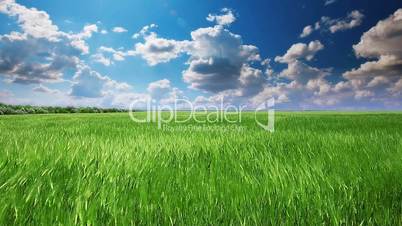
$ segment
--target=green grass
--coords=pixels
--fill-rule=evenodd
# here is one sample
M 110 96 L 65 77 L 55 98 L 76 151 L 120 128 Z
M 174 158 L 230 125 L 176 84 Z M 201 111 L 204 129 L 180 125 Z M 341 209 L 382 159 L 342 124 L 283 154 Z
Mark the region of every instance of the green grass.
M 257 126 L 251 113 L 243 115 L 242 130 L 218 130 L 228 124 L 220 123 L 212 125 L 215 130 L 169 131 L 158 130 L 155 124 L 138 124 L 131 122 L 127 114 L 97 114 L 0 116 L 0 225 L 160 225 L 255 225 L 340 225 L 402 225 L 402 113 L 312 113 L 280 113 L 276 115 L 276 131 L 270 134 Z M 198 125 L 190 121 L 187 126 Z M 169 124 L 174 128 L 181 125 Z

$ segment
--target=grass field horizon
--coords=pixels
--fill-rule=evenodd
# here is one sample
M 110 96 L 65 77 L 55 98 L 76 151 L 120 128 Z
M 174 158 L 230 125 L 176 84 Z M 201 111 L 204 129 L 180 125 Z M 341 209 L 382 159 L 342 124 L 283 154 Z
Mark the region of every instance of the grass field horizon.
M 133 123 L 127 113 L 99 114 L 68 114 L 0 116 L 0 224 L 41 225 L 45 224 L 78 225 L 214 225 L 219 224 L 248 225 L 252 224 L 267 225 L 328 225 L 402 225 L 402 112 L 277 112 L 275 116 L 275 133 L 270 133 L 256 125 L 253 113 L 244 113 L 241 130 L 229 129 L 224 131 L 216 130 L 205 131 L 201 130 L 173 131 L 158 129 L 155 123 Z M 215 127 L 226 127 L 228 123 L 215 123 Z M 198 126 L 193 120 L 184 125 Z M 181 117 L 186 117 L 187 112 L 180 112 Z M 170 127 L 180 126 L 171 122 Z M 257 114 L 262 120 L 265 114 Z M 136 112 L 140 116 L 146 113 Z

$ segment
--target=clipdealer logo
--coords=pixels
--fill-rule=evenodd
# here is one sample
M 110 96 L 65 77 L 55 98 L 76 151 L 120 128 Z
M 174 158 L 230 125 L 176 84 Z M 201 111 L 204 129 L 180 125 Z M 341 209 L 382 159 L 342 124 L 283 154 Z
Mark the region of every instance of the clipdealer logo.
M 175 99 L 173 105 L 159 105 L 156 100 L 149 98 L 144 100 L 138 100 L 131 102 L 129 110 L 129 115 L 132 121 L 139 123 L 157 123 L 158 129 L 162 129 L 163 125 L 171 123 L 181 123 L 194 122 L 198 124 L 212 124 L 216 123 L 239 124 L 242 122 L 242 115 L 245 111 L 250 112 L 250 110 L 246 110 L 246 106 L 242 105 L 238 106 L 230 104 L 225 106 L 223 97 L 218 105 L 208 104 L 208 106 L 195 104 L 186 99 Z M 263 129 L 270 132 L 274 132 L 275 118 L 275 108 L 274 110 L 275 103 L 274 98 L 271 98 L 258 105 L 254 110 L 254 118 L 257 125 Z M 139 117 L 138 111 L 135 111 L 135 107 L 140 105 L 146 108 L 144 112 L 146 117 Z M 263 120 L 263 117 L 257 117 L 260 113 L 267 113 L 267 120 Z M 186 112 L 186 114 L 178 114 L 181 112 Z

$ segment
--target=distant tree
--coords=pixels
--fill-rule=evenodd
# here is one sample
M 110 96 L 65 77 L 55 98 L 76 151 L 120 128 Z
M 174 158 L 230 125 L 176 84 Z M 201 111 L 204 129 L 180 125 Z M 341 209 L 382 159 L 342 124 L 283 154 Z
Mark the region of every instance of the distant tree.
M 124 109 L 112 108 L 104 108 L 106 109 L 95 107 L 75 107 L 71 106 L 63 107 L 58 106 L 54 107 L 48 106 L 42 106 L 20 105 L 9 105 L 1 103 L 0 104 L 0 115 L 17 114 L 37 114 L 60 113 L 99 113 L 120 112 L 124 112 L 128 111 Z
M 36 108 L 36 114 L 46 114 L 49 112 L 47 110 L 41 107 L 37 107 L 39 108 Z
M 18 109 L 13 112 L 16 114 L 26 114 L 26 112 L 22 109 Z

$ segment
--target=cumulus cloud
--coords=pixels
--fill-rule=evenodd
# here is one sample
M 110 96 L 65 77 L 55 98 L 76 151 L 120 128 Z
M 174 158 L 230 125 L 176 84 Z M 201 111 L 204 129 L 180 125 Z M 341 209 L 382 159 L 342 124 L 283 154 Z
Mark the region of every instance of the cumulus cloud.
M 296 83 L 288 83 L 290 84 L 282 83 L 278 83 L 276 84 L 264 84 L 262 91 L 260 92 L 256 95 L 252 97 L 250 101 L 252 106 L 257 106 L 269 99 L 274 98 L 275 99 L 275 103 L 278 104 L 286 103 L 290 101 L 289 96 L 293 91 L 293 93 L 299 88 L 295 86 L 292 86 Z
M 294 80 L 304 84 L 308 82 L 309 80 L 317 78 L 324 77 L 330 74 L 328 70 L 326 69 L 320 69 L 313 67 L 310 66 L 303 62 L 297 60 L 288 63 L 288 67 L 279 73 L 279 76 L 292 80 Z
M 353 46 L 356 56 L 359 57 L 371 59 L 375 59 L 362 64 L 357 68 L 351 70 L 344 73 L 343 77 L 348 80 L 356 91 L 356 98 L 360 99 L 364 97 L 371 97 L 380 95 L 388 91 L 393 96 L 399 92 L 395 92 L 398 87 L 399 82 L 402 77 L 402 9 L 399 9 L 387 18 L 378 22 L 376 25 L 362 35 L 359 43 Z
M 374 95 L 374 93 L 372 91 L 368 90 L 356 90 L 355 95 L 355 99 L 359 100 L 367 97 L 373 97 Z
M 402 78 L 400 79 L 393 85 L 387 89 L 391 94 L 393 96 L 397 97 L 401 97 L 402 95 Z
M 129 90 L 132 87 L 126 83 L 116 82 L 118 81 L 113 80 L 106 76 L 103 76 L 89 67 L 84 65 L 80 65 L 79 69 L 75 74 L 73 78 L 70 95 L 76 97 L 96 98 L 105 96 L 106 94 L 121 91 Z
M 249 65 L 254 61 L 261 61 L 257 47 L 250 45 L 243 45 L 241 36 L 232 33 L 228 30 L 221 26 L 217 26 L 197 29 L 191 33 L 192 40 L 188 52 L 190 56 L 188 69 L 183 72 L 183 78 L 185 82 L 189 83 L 191 88 L 197 89 L 209 92 L 218 92 L 231 89 L 248 89 L 252 90 L 256 88 L 250 86 L 260 86 L 262 81 L 265 79 L 261 70 L 253 68 Z
M 265 67 L 265 75 L 269 77 L 272 77 L 274 75 L 274 71 L 271 65 L 271 59 L 268 58 L 262 61 L 261 62 L 261 66 Z
M 0 74 L 13 82 L 27 84 L 31 83 L 52 82 L 61 81 L 63 76 L 63 71 L 69 68 L 74 70 L 79 60 L 77 56 L 81 53 L 71 46 L 67 46 L 60 42 L 53 42 L 46 39 L 36 39 L 30 38 L 19 40 L 13 40 L 6 36 L 0 37 Z
M 98 48 L 97 53 L 93 54 L 91 57 L 92 61 L 95 62 L 108 66 L 113 65 L 115 61 L 124 61 L 126 56 L 127 56 L 130 54 L 124 51 L 118 50 L 117 50 L 111 47 L 108 47 L 102 46 Z
M 115 27 L 111 30 L 116 33 L 121 33 L 128 32 L 128 30 L 123 27 Z
M 308 108 L 310 107 L 314 108 L 324 106 L 328 107 L 329 106 L 335 105 L 348 96 L 339 92 L 342 88 L 342 84 L 338 85 L 337 89 L 334 89 L 335 85 L 328 81 L 327 78 L 331 73 L 331 69 L 325 69 L 313 67 L 307 64 L 306 61 L 310 61 L 315 57 L 316 53 L 325 47 L 317 40 L 309 43 L 310 44 L 298 43 L 291 46 L 283 56 L 278 56 L 275 58 L 275 62 L 286 63 L 288 67 L 275 75 L 280 79 L 272 84 L 264 85 L 264 89 L 251 100 L 255 103 L 260 102 L 270 96 L 274 97 L 277 103 L 288 104 L 288 107 L 293 107 L 297 108 L 302 107 Z
M 113 61 L 109 58 L 105 57 L 102 53 L 96 53 L 91 56 L 91 58 L 93 61 L 94 62 L 102 64 L 105 66 L 109 66 L 113 64 Z
M 50 105 L 99 106 L 120 106 L 128 107 L 131 98 L 141 98 L 149 95 L 130 92 L 131 86 L 126 83 L 116 81 L 93 70 L 80 59 L 81 55 L 90 53 L 86 41 L 99 31 L 97 24 L 86 24 L 81 31 L 77 33 L 61 31 L 51 20 L 47 13 L 33 8 L 28 8 L 19 4 L 12 0 L 5 0 L 0 2 L 0 12 L 15 19 L 21 31 L 13 31 L 8 34 L 0 35 L 0 75 L 5 77 L 8 82 L 27 84 L 37 83 L 38 85 L 33 88 L 33 92 L 49 95 L 57 94 L 57 98 L 51 98 L 45 103 Z M 101 61 L 105 64 L 111 64 L 115 61 L 124 60 L 125 56 L 132 55 L 133 52 L 101 46 L 91 58 L 96 61 Z M 43 104 L 43 100 L 37 99 L 26 99 L 14 97 L 2 91 L 0 98 L 8 103 L 19 104 Z M 68 93 L 46 87 L 44 83 L 55 82 L 67 82 L 71 82 L 71 89 Z M 64 75 L 65 71 L 76 71 L 72 81 L 65 80 Z M 172 87 L 169 97 L 175 93 L 180 93 L 177 88 Z M 108 33 L 103 29 L 100 33 Z M 122 31 L 120 28 L 114 31 Z
M 364 18 L 364 16 L 360 11 L 356 10 L 349 12 L 345 18 L 342 18 L 332 19 L 329 17 L 324 16 L 318 21 L 314 25 L 309 25 L 305 26 L 302 32 L 299 36 L 299 37 L 303 38 L 308 36 L 317 30 L 326 31 L 330 31 L 328 32 L 335 33 L 341 31 L 347 30 L 360 26 Z
M 15 2 L 14 0 L 5 0 L 0 2 L 0 12 L 17 19 L 17 22 L 21 29 L 23 33 L 12 33 L 8 37 L 11 39 L 26 39 L 30 38 L 37 39 L 45 39 L 51 42 L 69 42 L 65 43 L 72 46 L 86 54 L 90 51 L 87 45 L 84 40 L 91 37 L 93 32 L 98 32 L 98 27 L 94 24 L 86 25 L 80 33 L 74 34 L 67 33 L 60 31 L 58 27 L 52 23 L 49 15 L 44 11 L 37 10 L 36 8 L 28 8 Z M 15 34 L 19 34 L 18 36 Z
M 216 103 L 224 98 L 225 102 L 258 104 L 274 96 L 276 103 L 286 106 L 330 106 L 353 101 L 359 102 L 377 100 L 389 101 L 401 99 L 402 81 L 402 50 L 400 45 L 402 30 L 402 8 L 363 34 L 359 43 L 353 46 L 357 57 L 370 59 L 358 67 L 345 72 L 342 81 L 334 82 L 327 77 L 332 73 L 331 69 L 314 67 L 309 64 L 325 46 L 317 40 L 306 43 L 295 43 L 281 56 L 275 57 L 274 61 L 288 65 L 282 71 L 274 72 L 270 59 L 261 60 L 258 47 L 252 45 L 244 44 L 241 36 L 231 32 L 228 28 L 236 19 L 232 10 L 224 8 L 220 14 L 209 14 L 207 20 L 214 22 L 214 26 L 197 29 L 191 32 L 191 40 L 178 40 L 162 38 L 150 29 L 158 27 L 154 24 L 147 25 L 133 35 L 133 39 L 141 39 L 131 50 L 117 49 L 111 47 L 101 46 L 89 57 L 92 61 L 109 66 L 130 56 L 140 56 L 151 66 L 170 61 L 183 55 L 187 56 L 186 67 L 182 72 L 183 81 L 188 84 L 189 88 L 199 90 L 210 97 L 198 96 L 195 102 Z M 86 40 L 98 32 L 106 33 L 95 24 L 88 24 L 78 33 L 65 33 L 53 24 L 46 12 L 24 7 L 10 0 L 0 2 L 0 12 L 15 18 L 21 29 L 0 36 L 0 74 L 9 81 L 27 84 L 38 83 L 32 91 L 49 94 L 59 94 L 65 103 L 128 107 L 131 101 L 146 98 L 156 99 L 161 104 L 172 103 L 175 98 L 185 97 L 183 91 L 173 86 L 167 78 L 150 83 L 145 93 L 135 93 L 131 91 L 131 86 L 126 83 L 116 81 L 95 71 L 80 60 L 81 55 L 90 53 Z M 362 22 L 364 16 L 358 11 L 352 11 L 345 18 L 333 19 L 324 16 L 316 23 L 305 27 L 300 37 L 307 37 L 317 30 L 322 30 L 333 33 L 359 26 Z M 67 93 L 48 88 L 45 83 L 65 81 L 62 74 L 68 70 L 75 70 L 75 74 L 71 82 L 71 90 Z M 127 32 L 125 28 L 120 29 L 116 27 L 113 32 Z M 0 93 L 5 99 L 6 94 Z
M 23 32 L 35 38 L 44 38 L 51 41 L 57 41 L 61 38 L 59 36 L 61 35 L 57 26 L 52 23 L 49 16 L 46 12 L 38 10 L 35 8 L 28 8 L 15 2 L 14 0 L 4 0 L 0 2 L 0 12 L 12 17 L 16 17 L 17 21 Z
M 150 24 L 143 27 L 139 32 L 134 34 L 131 38 L 136 39 L 142 37 L 145 42 L 139 42 L 135 44 L 134 49 L 126 52 L 126 55 L 131 56 L 141 56 L 150 66 L 154 66 L 161 63 L 165 63 L 169 61 L 178 57 L 187 51 L 189 44 L 187 40 L 181 41 L 170 39 L 163 38 L 159 37 L 155 32 L 151 32 L 150 29 L 158 27 L 154 24 Z
M 119 61 L 125 60 L 124 59 L 124 58 L 126 54 L 125 52 L 118 50 L 116 50 L 111 47 L 100 46 L 98 50 L 99 52 L 108 53 L 112 54 L 114 60 Z
M 360 25 L 361 25 L 364 15 L 360 12 L 357 10 L 353 10 L 355 11 L 350 12 L 345 19 L 334 20 L 326 21 L 326 23 L 330 25 L 329 30 L 333 33 L 340 31 L 351 29 Z
M 0 36 L 0 74 L 6 77 L 8 81 L 25 84 L 62 81 L 64 71 L 70 69 L 75 70 L 81 54 L 85 54 L 89 52 L 89 48 L 84 40 L 91 37 L 93 33 L 98 31 L 97 25 L 92 24 L 86 25 L 80 33 L 66 33 L 59 30 L 57 26 L 52 23 L 48 14 L 35 8 L 28 8 L 19 4 L 12 0 L 0 1 L 0 12 L 16 19 L 21 31 L 16 31 Z
M 77 33 L 67 33 L 69 34 L 62 32 L 61 34 L 68 40 L 63 40 L 66 42 L 70 42 L 69 44 L 73 47 L 81 51 L 82 54 L 88 54 L 89 52 L 89 47 L 85 40 L 92 37 L 92 34 L 98 32 L 98 26 L 95 24 L 91 24 L 84 26 L 84 27 L 81 32 Z
M 309 25 L 305 27 L 304 28 L 301 34 L 300 33 L 300 38 L 303 38 L 309 36 L 314 30 L 313 26 L 311 25 Z
M 81 32 L 80 32 L 76 34 L 66 34 L 66 35 L 71 41 L 71 45 L 82 52 L 82 54 L 88 54 L 89 52 L 89 47 L 85 40 L 92 37 L 92 34 L 98 32 L 98 28 L 96 24 L 85 25 Z
M 71 35 L 71 37 L 78 39 L 84 39 L 92 37 L 92 34 L 98 32 L 98 28 L 96 24 L 89 24 L 85 26 L 84 27 L 80 33 Z
M 256 93 L 262 89 L 262 85 L 266 79 L 266 74 L 260 69 L 252 66 L 253 62 L 261 61 L 258 48 L 252 45 L 243 45 L 241 36 L 230 32 L 224 25 L 228 25 L 236 20 L 231 10 L 224 8 L 221 15 L 209 14 L 208 20 L 216 22 L 216 26 L 197 29 L 191 32 L 191 40 L 184 40 L 180 41 L 176 40 L 161 38 L 154 32 L 148 31 L 157 25 L 150 25 L 146 26 L 139 32 L 134 35 L 134 38 L 143 37 L 144 41 L 136 44 L 134 50 L 126 52 L 129 55 L 137 55 L 146 60 L 149 65 L 153 66 L 157 64 L 167 62 L 184 54 L 189 56 L 187 63 L 188 68 L 182 72 L 184 81 L 189 84 L 190 88 L 216 94 L 224 91 L 226 96 L 229 94 L 237 96 L 249 96 Z M 267 64 L 267 73 L 272 74 L 270 66 Z
M 215 14 L 209 14 L 206 19 L 211 22 L 215 22 L 216 24 L 224 26 L 229 25 L 234 22 L 235 22 L 236 18 L 233 13 L 232 10 L 227 8 L 223 8 L 221 11 L 222 14 L 219 15 Z
M 361 57 L 370 58 L 377 58 L 381 56 L 386 55 L 394 56 L 402 58 L 402 48 L 401 44 L 402 30 L 402 9 L 399 9 L 390 16 L 384 20 L 379 21 L 377 24 L 368 31 L 363 34 L 359 43 L 353 47 L 357 56 Z
M 146 60 L 149 65 L 153 66 L 160 63 L 164 63 L 176 58 L 184 52 L 187 47 L 188 43 L 187 41 L 179 41 L 168 39 L 158 37 L 156 33 L 152 32 L 150 34 L 144 37 L 144 43 L 137 43 L 133 52 L 129 53 L 131 55 L 137 55 L 141 56 L 145 60 Z
M 302 43 L 297 43 L 292 45 L 288 50 L 285 55 L 281 56 L 277 56 L 275 59 L 276 62 L 287 63 L 292 62 L 299 59 L 304 59 L 309 60 L 309 61 L 313 59 L 316 53 L 324 48 L 324 44 L 323 46 L 320 41 L 316 40 L 312 41 L 308 44 Z
M 147 91 L 147 95 L 161 104 L 174 104 L 176 99 L 180 99 L 185 98 L 184 94 L 181 90 L 177 88 L 172 86 L 170 81 L 167 79 L 164 79 L 153 82 L 151 82 L 148 86 Z
M 144 37 L 144 43 L 137 43 L 131 55 L 139 55 L 146 60 L 149 65 L 155 65 L 160 63 L 167 62 L 183 54 L 189 55 L 187 63 L 188 67 L 183 73 L 183 79 L 191 88 L 211 93 L 215 95 L 222 96 L 242 97 L 254 95 L 261 90 L 263 85 L 266 81 L 266 74 L 260 69 L 252 66 L 253 62 L 261 61 L 258 48 L 252 45 L 243 45 L 241 36 L 230 32 L 225 26 L 235 21 L 232 11 L 228 9 L 222 9 L 223 15 L 209 15 L 209 20 L 214 21 L 218 24 L 212 27 L 200 28 L 191 32 L 191 40 L 177 41 L 158 37 L 155 32 L 149 32 L 150 26 L 145 26 L 135 37 Z M 267 69 L 267 73 L 272 74 L 270 65 L 266 65 Z
M 152 98 L 155 99 L 159 100 L 160 99 L 170 92 L 171 92 L 172 89 L 170 81 L 167 79 L 163 79 L 150 83 L 148 86 L 147 90 Z
M 8 34 L 0 35 L 0 74 L 9 82 L 28 84 L 37 83 L 38 85 L 33 88 L 33 92 L 49 95 L 57 94 L 57 98 L 50 99 L 46 103 L 51 105 L 98 106 L 106 107 L 111 106 L 128 107 L 133 98 L 143 98 L 150 95 L 146 93 L 135 93 L 131 91 L 131 86 L 126 83 L 116 81 L 93 70 L 80 59 L 82 54 L 89 54 L 89 48 L 86 41 L 99 31 L 97 24 L 88 24 L 78 33 L 60 31 L 58 27 L 52 23 L 47 13 L 33 8 L 27 8 L 11 0 L 0 1 L 0 12 L 16 19 L 21 31 L 13 31 Z M 92 60 L 108 65 L 124 60 L 126 56 L 134 55 L 133 51 L 128 51 L 102 46 L 91 56 Z M 0 99 L 8 103 L 19 104 L 43 104 L 43 100 L 15 98 L 2 91 Z M 71 83 L 71 90 L 67 92 L 51 89 L 43 84 L 51 82 L 67 82 Z M 164 99 L 168 99 L 183 92 L 172 86 Z M 65 71 L 76 71 L 71 81 L 65 80 L 64 75 Z M 103 29 L 100 33 L 108 33 Z M 114 29 L 118 32 L 123 29 Z
M 154 32 L 150 32 L 149 29 L 157 26 L 146 26 L 133 38 L 144 37 L 144 43 L 137 43 L 131 55 L 139 55 L 146 60 L 149 65 L 155 65 L 160 63 L 167 62 L 183 54 L 189 55 L 187 62 L 188 68 L 182 72 L 184 82 L 188 83 L 190 88 L 199 90 L 213 94 L 216 98 L 224 96 L 237 99 L 247 97 L 254 95 L 260 91 L 266 81 L 266 74 L 273 74 L 272 69 L 267 61 L 260 63 L 267 68 L 265 73 L 260 69 L 251 65 L 255 62 L 261 61 L 258 48 L 252 45 L 246 45 L 242 43 L 241 35 L 233 34 L 222 25 L 227 25 L 235 20 L 235 18 L 229 19 L 233 13 L 227 9 L 223 9 L 222 12 L 229 17 L 220 17 L 217 15 L 209 15 L 210 20 L 219 23 L 212 27 L 200 28 L 191 32 L 191 40 L 178 41 L 169 39 L 161 38 Z M 170 89 L 167 81 L 161 80 L 149 87 L 150 90 L 156 84 L 159 89 L 163 85 L 165 91 Z

